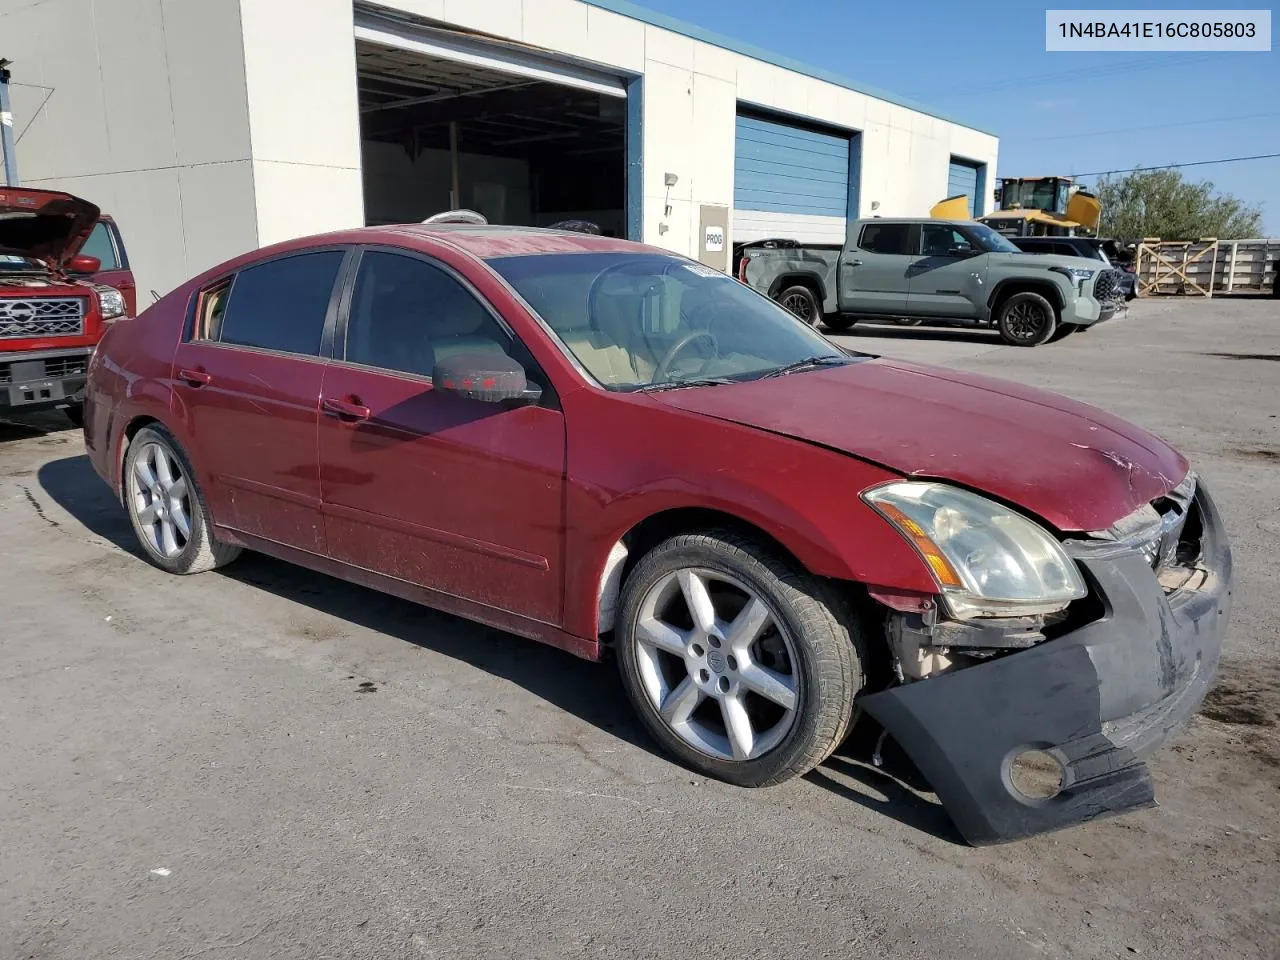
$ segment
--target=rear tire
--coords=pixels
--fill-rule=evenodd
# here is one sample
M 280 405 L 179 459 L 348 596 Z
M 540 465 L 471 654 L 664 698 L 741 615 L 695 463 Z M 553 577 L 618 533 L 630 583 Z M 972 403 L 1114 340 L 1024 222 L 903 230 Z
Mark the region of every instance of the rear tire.
M 132 438 L 125 458 L 123 482 L 124 504 L 146 559 L 167 572 L 182 575 L 204 572 L 224 565 L 239 557 L 240 547 L 220 543 L 213 538 L 210 516 L 193 469 L 182 448 L 167 430 L 156 425 L 143 428 Z
M 1045 343 L 1054 335 L 1058 325 L 1056 310 L 1047 298 L 1037 292 L 1025 291 L 1010 295 L 998 309 L 997 328 L 1003 341 L 1010 346 L 1033 347 Z
M 823 322 L 826 328 L 834 332 L 844 332 L 852 328 L 857 322 L 857 318 L 852 316 L 835 314 L 825 317 Z
M 778 296 L 777 301 L 791 313 L 808 325 L 814 326 L 823 319 L 822 304 L 813 290 L 806 286 L 797 284 L 784 289 Z
M 848 732 L 854 711 L 854 698 L 864 684 L 863 643 L 858 623 L 841 598 L 811 574 L 754 540 L 729 530 L 674 536 L 643 556 L 624 582 L 617 629 L 617 657 L 623 685 L 647 729 L 666 750 L 698 773 L 745 787 L 771 786 L 810 771 L 830 755 Z
M 65 408 L 63 408 L 63 412 L 74 428 L 83 428 L 84 422 L 84 407 L 82 402 Z

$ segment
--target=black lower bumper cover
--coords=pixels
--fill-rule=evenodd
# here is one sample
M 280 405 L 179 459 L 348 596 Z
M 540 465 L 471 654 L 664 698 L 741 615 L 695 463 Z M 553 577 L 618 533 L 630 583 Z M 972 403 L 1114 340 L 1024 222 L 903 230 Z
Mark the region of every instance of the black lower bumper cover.
M 1155 804 L 1154 787 L 1143 759 L 1178 731 L 1200 704 L 1214 679 L 1231 603 L 1233 562 L 1221 520 L 1203 483 L 1196 494 L 1203 523 L 1201 565 L 1208 572 L 1200 586 L 1165 595 L 1148 563 L 1133 550 L 1106 543 L 1075 541 L 1068 546 L 1105 600 L 1104 617 L 1036 647 L 928 680 L 893 688 L 864 697 L 859 704 L 890 733 L 928 780 L 964 839 L 975 846 L 1010 841 Z M 1012 759 L 1028 749 L 1047 751 L 1064 767 L 1063 789 L 1051 799 L 1029 799 L 1014 789 L 1009 772 Z
M 0 410 L 30 412 L 82 403 L 87 376 L 84 367 L 93 348 L 75 348 L 68 350 L 48 350 L 8 354 L 0 353 Z M 72 373 L 63 372 L 67 361 L 83 361 L 79 370 Z M 50 362 L 55 363 L 58 372 L 50 372 Z

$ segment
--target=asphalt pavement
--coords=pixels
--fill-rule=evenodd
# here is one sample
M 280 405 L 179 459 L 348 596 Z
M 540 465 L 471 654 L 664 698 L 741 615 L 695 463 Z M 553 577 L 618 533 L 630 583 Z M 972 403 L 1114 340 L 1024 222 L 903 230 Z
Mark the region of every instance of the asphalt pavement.
M 1153 765 L 1161 807 L 1000 848 L 965 847 L 935 802 L 845 754 L 806 778 L 765 790 L 742 790 L 695 776 L 659 754 L 632 716 L 613 669 L 252 554 L 220 573 L 171 578 L 140 560 L 127 519 L 88 465 L 79 435 L 54 414 L 0 427 L 0 889 L 0 959 L 540 957 L 859 958 L 1193 957 L 1274 958 L 1280 938 L 1280 635 L 1273 610 L 1280 517 L 1280 300 L 1218 298 L 1211 301 L 1140 301 L 1122 318 L 1035 350 L 1007 348 L 986 332 L 860 325 L 838 339 L 857 348 L 1018 379 L 1103 406 L 1160 433 L 1184 451 L 1211 485 L 1233 538 L 1239 581 L 1222 682 L 1205 712 Z

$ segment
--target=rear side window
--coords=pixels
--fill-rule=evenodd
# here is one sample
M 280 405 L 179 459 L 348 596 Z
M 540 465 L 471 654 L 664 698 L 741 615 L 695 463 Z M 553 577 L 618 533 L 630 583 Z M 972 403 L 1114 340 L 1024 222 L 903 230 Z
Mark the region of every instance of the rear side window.
M 220 336 L 222 323 L 231 287 L 230 281 L 226 281 L 218 286 L 203 292 L 198 299 L 194 339 L 217 341 Z
M 319 355 L 325 321 L 335 281 L 344 256 L 340 249 L 286 257 L 243 269 L 234 278 L 226 305 L 222 307 L 219 340 L 224 343 L 304 355 Z
M 94 257 L 100 260 L 102 270 L 111 270 L 118 269 L 120 265 L 115 248 L 111 238 L 108 226 L 105 222 L 99 221 L 95 226 L 81 250 L 80 254 Z
M 868 224 L 863 227 L 859 247 L 870 252 L 889 254 L 906 254 L 910 252 L 908 245 L 910 225 L 899 223 L 884 223 L 882 224 Z

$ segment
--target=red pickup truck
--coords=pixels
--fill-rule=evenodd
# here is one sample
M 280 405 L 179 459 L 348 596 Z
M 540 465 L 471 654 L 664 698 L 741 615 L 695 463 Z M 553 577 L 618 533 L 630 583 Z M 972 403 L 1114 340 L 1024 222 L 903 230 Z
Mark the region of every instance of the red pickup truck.
M 117 226 L 90 202 L 63 192 L 0 187 L 0 415 L 61 407 L 76 426 L 82 422 L 82 399 L 88 361 L 108 324 L 137 311 L 135 286 Z

